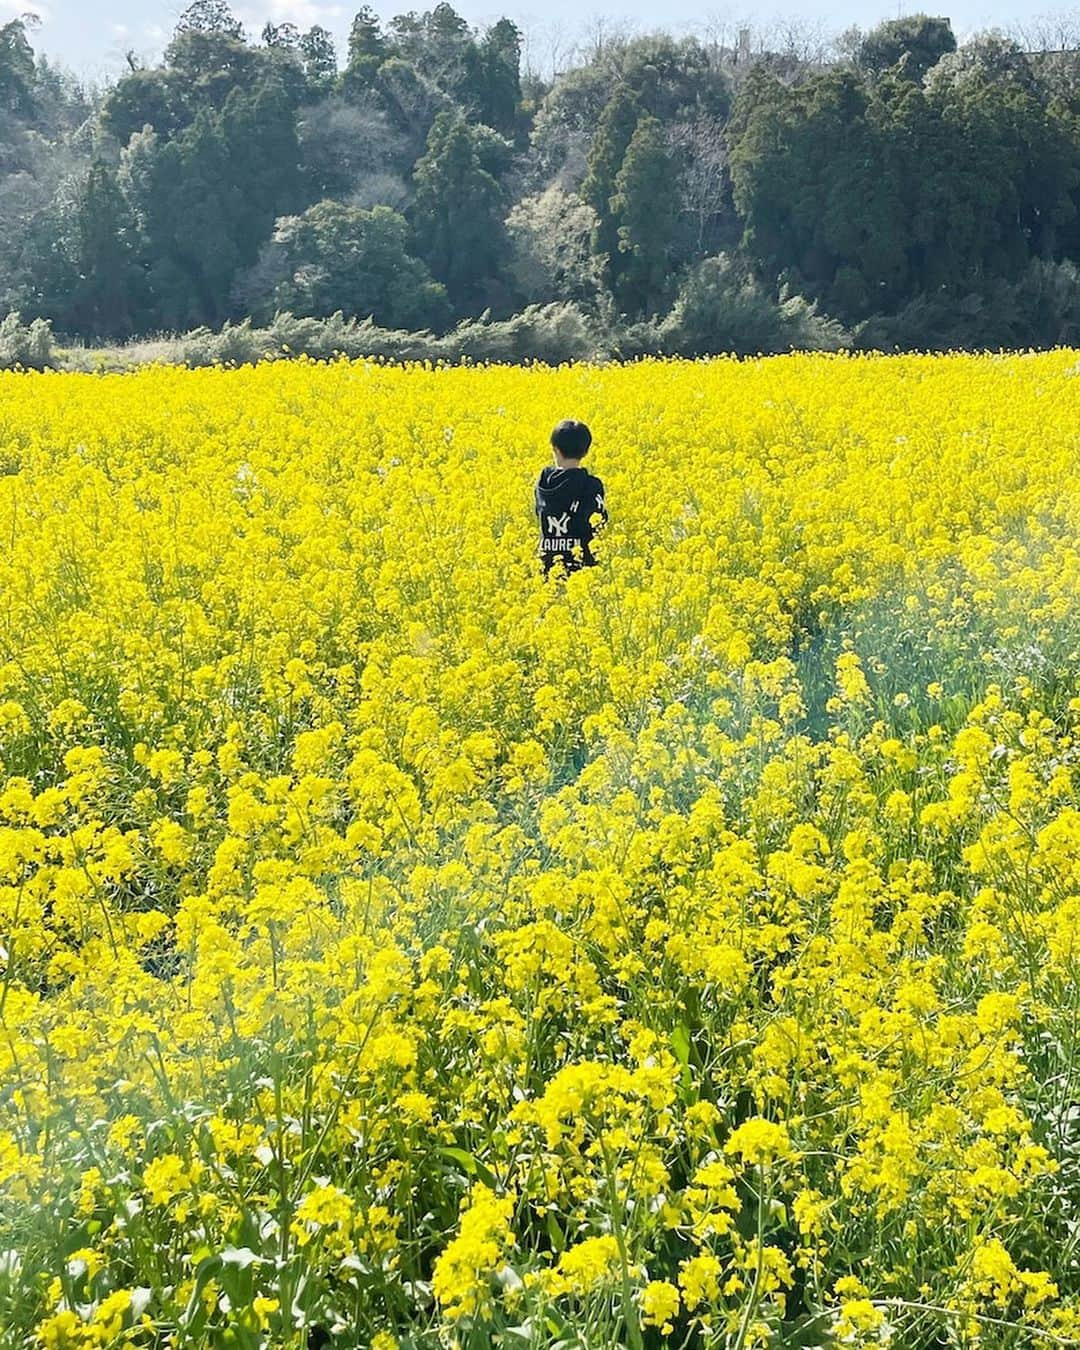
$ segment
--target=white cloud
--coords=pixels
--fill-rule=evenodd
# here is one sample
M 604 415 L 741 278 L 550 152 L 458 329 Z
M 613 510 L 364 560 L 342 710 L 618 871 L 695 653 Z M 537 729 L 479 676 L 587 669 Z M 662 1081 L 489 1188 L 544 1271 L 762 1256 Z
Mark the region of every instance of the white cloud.
M 121 23 L 115 23 L 111 25 L 111 30 L 114 37 L 118 39 L 124 39 L 129 35 L 130 31 L 128 25 Z
M 18 18 L 28 15 L 35 16 L 44 23 L 48 22 L 51 16 L 49 6 L 40 2 L 40 0 L 0 0 L 0 18 L 5 18 L 13 17 Z
M 239 16 L 248 28 L 257 28 L 268 22 L 280 23 L 291 22 L 300 27 L 310 27 L 315 25 L 332 26 L 346 14 L 345 6 L 335 3 L 324 3 L 320 0 L 263 0 L 263 3 L 249 4 L 238 7 Z

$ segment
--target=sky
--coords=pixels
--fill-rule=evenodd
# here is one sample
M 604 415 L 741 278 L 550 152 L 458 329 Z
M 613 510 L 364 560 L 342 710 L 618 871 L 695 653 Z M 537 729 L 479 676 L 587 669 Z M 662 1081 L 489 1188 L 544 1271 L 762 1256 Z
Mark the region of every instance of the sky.
M 628 26 L 645 32 L 660 26 L 672 32 L 704 32 L 710 25 L 733 32 L 742 20 L 761 25 L 792 20 L 807 28 L 836 34 L 855 24 L 865 29 L 881 20 L 912 12 L 948 13 L 958 36 L 989 27 L 1013 28 L 1031 21 L 1034 6 L 1022 0 L 839 0 L 780 0 L 776 7 L 737 0 L 729 6 L 721 0 L 669 0 L 660 8 L 651 0 L 506 0 L 454 0 L 455 8 L 472 24 L 483 25 L 505 14 L 524 27 L 538 68 L 551 61 L 551 53 L 602 22 L 607 29 Z M 85 78 L 100 81 L 121 73 L 129 49 L 150 62 L 160 55 L 186 0 L 0 0 L 0 21 L 33 11 L 42 21 L 31 36 L 34 47 L 66 65 Z M 255 37 L 266 21 L 291 21 L 304 28 L 319 23 L 337 35 L 343 48 L 351 17 L 363 0 L 234 0 L 233 9 Z M 376 0 L 372 7 L 385 18 L 401 11 L 432 9 L 436 0 Z M 1042 11 L 1036 2 L 1035 12 L 1067 17 L 1080 25 L 1080 7 L 1050 5 Z

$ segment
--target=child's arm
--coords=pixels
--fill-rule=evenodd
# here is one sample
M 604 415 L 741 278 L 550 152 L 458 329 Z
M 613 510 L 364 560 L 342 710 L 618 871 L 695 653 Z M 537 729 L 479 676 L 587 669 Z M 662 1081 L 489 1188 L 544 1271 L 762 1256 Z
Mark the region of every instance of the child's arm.
M 592 511 L 590 513 L 590 519 L 597 514 L 600 518 L 600 523 L 595 527 L 599 531 L 608 521 L 608 515 L 603 484 L 599 479 L 594 479 L 595 484 L 594 493 L 595 498 Z

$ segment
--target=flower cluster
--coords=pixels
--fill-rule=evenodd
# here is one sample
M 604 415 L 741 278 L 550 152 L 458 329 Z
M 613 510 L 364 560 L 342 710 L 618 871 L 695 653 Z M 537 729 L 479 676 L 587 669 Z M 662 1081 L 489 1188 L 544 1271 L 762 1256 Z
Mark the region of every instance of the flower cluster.
M 1080 509 L 1078 353 L 868 359 L 817 356 L 552 370 L 286 363 L 236 371 L 148 369 L 126 377 L 0 375 L 5 462 L 0 506 L 0 1340 L 25 1347 L 585 1345 L 1066 1345 L 1080 1342 L 1076 1007 L 1080 968 Z M 537 565 L 530 495 L 547 425 L 568 413 L 588 418 L 612 516 L 598 568 L 545 582 Z

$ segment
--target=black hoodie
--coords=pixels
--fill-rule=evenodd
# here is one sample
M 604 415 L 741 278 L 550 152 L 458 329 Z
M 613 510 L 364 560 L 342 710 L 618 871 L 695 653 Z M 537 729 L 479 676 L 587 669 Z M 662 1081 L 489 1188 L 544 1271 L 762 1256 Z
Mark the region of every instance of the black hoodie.
M 582 468 L 564 468 L 548 467 L 542 471 L 535 491 L 535 509 L 540 523 L 540 553 L 546 573 L 560 557 L 567 570 L 594 565 L 596 561 L 589 547 L 595 533 L 589 518 L 598 514 L 604 522 L 607 518 L 602 482 Z

